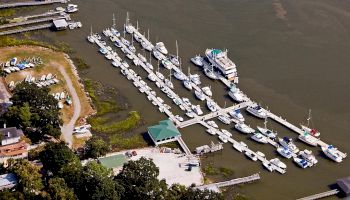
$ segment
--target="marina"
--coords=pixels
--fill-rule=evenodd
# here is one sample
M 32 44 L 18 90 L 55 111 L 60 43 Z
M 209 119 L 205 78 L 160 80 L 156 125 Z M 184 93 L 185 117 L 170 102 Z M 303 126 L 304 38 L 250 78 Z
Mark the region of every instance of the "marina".
M 0 4 L 0 9 L 9 8 L 19 7 L 30 6 L 49 5 L 47 4 L 61 3 L 63 4 L 69 2 L 66 0 L 50 0 L 36 1 L 32 0 L 34 1 L 28 1 L 12 3 Z

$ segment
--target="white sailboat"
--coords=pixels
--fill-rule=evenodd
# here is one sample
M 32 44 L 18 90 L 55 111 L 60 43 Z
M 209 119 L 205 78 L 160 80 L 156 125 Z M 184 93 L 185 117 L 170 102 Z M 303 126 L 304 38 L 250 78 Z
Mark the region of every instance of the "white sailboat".
M 311 108 L 309 111 L 309 115 L 307 119 L 307 124 L 306 126 L 302 124 L 300 124 L 303 131 L 315 137 L 319 137 L 320 136 L 320 132 L 317 130 L 313 128 L 310 128 L 310 119 L 312 123 L 311 112 Z
M 176 56 L 174 55 L 170 55 L 169 58 L 170 56 L 170 60 L 172 63 L 173 64 L 176 66 L 179 66 L 180 65 L 178 53 L 178 44 L 176 39 Z
M 193 86 L 192 88 L 192 84 L 190 80 L 188 79 L 187 79 L 183 81 L 183 83 L 186 89 L 187 88 L 188 90 L 192 90 Z M 188 73 L 190 76 L 190 68 L 188 68 Z
M 263 135 L 260 133 L 256 133 L 252 135 L 251 138 L 252 139 L 257 142 L 265 144 L 268 143 L 267 138 Z
M 199 100 L 204 101 L 205 99 L 205 94 L 201 91 L 196 90 L 195 93 L 195 95 Z
M 203 61 L 202 63 L 203 59 L 200 55 L 196 55 L 195 57 L 191 58 L 191 63 L 192 61 L 195 65 L 199 66 L 203 66 Z
M 130 22 L 129 24 L 129 13 L 127 12 L 126 22 L 125 27 L 125 31 L 130 34 L 132 34 L 135 30 L 135 26 L 134 28 Z
M 306 132 L 303 134 L 298 136 L 298 139 L 302 141 L 307 144 L 311 145 L 312 146 L 317 146 L 319 140 Z
M 159 59 L 158 62 L 158 70 L 156 71 L 156 75 L 159 79 L 164 80 L 164 78 L 165 78 L 163 74 L 159 72 Z
M 259 131 L 260 132 L 264 135 L 272 139 L 275 139 L 277 137 L 277 133 L 274 132 L 268 129 L 267 128 L 267 119 L 265 118 L 264 124 L 264 128 L 257 126 L 257 128 Z
M 95 43 L 95 42 L 92 30 L 92 25 L 91 28 L 90 35 L 87 36 L 87 40 L 91 43 Z

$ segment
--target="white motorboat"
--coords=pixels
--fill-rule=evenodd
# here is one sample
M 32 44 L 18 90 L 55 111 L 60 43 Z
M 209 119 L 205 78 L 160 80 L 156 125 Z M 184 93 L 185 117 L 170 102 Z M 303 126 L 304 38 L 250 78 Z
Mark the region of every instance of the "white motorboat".
M 277 133 L 275 133 L 272 131 L 266 128 L 264 128 L 257 126 L 257 128 L 259 131 L 259 132 L 268 137 L 272 139 L 275 139 L 277 137 Z
M 293 155 L 291 151 L 290 152 L 289 148 L 283 147 L 281 146 L 277 148 L 277 152 L 284 157 L 288 159 L 290 159 Z
M 169 60 L 165 59 L 166 60 L 162 60 L 161 62 L 163 66 L 167 69 L 169 69 L 169 70 L 173 68 L 172 65 L 173 65 Z
M 210 97 L 212 96 L 212 92 L 210 87 L 206 86 L 207 87 L 203 87 L 202 90 L 204 94 Z
M 127 47 L 129 48 L 129 50 L 134 53 L 136 52 L 136 48 L 132 45 L 131 45 Z
M 122 61 L 121 65 L 125 68 L 129 68 L 129 64 L 125 61 Z
M 205 94 L 201 91 L 197 91 L 196 89 L 195 94 L 195 95 L 199 100 L 204 101 L 205 99 Z
M 212 135 L 216 135 L 216 132 L 214 128 L 210 128 L 205 131 Z
M 137 55 L 140 60 L 141 61 L 145 63 L 147 62 L 147 60 L 142 54 L 138 53 L 138 55 Z
M 184 98 L 182 99 L 183 101 L 186 106 L 191 107 L 192 104 L 191 103 L 189 99 L 188 98 Z
M 298 136 L 298 139 L 302 141 L 307 144 L 311 145 L 312 146 L 317 146 L 319 140 L 316 138 L 305 132 L 304 134 Z
M 253 152 L 249 152 L 247 151 L 246 150 L 245 155 L 251 159 L 251 160 L 255 161 L 259 160 L 258 159 L 257 155 Z
M 234 143 L 233 145 L 233 149 L 234 147 L 237 151 L 242 152 L 244 151 L 242 145 L 241 147 L 240 143 Z
M 194 75 L 189 75 L 190 81 L 192 81 L 194 84 L 199 85 L 201 84 L 200 78 L 198 74 L 192 74 Z
M 92 35 L 88 35 L 90 36 L 87 36 L 87 40 L 91 43 L 95 43 L 94 37 Z
M 216 112 L 218 108 L 218 106 L 215 102 L 211 100 L 207 100 L 206 104 L 209 110 L 213 112 Z
M 311 165 L 315 165 L 319 162 L 318 161 L 312 153 L 312 151 L 306 149 L 302 151 L 300 151 L 298 155 L 302 158 L 306 160 L 311 163 L 313 164 Z
M 299 152 L 299 150 L 295 144 L 294 144 L 292 139 L 287 137 L 282 137 L 284 138 L 278 138 L 278 140 L 279 144 L 286 148 L 290 149 L 292 151 L 290 152 L 297 153 Z
M 153 68 L 152 64 L 151 64 L 147 62 L 146 65 L 149 69 L 153 70 Z
M 115 67 L 119 67 L 121 64 L 119 61 L 115 60 L 112 62 L 112 65 Z
M 175 71 L 173 75 L 174 75 L 175 78 L 181 81 L 185 80 L 187 78 L 185 74 L 183 72 L 179 71 Z
M 243 123 L 237 123 L 236 125 L 235 123 L 235 128 L 239 131 L 243 133 L 250 134 L 250 133 L 254 133 L 255 131 L 255 130 L 251 128 L 247 125 Z
M 187 88 L 188 90 L 192 90 L 192 85 L 191 81 L 187 80 L 184 80 L 183 83 L 186 89 Z
M 164 75 L 161 73 L 157 71 L 156 74 L 156 75 L 159 79 L 164 80 Z
M 237 120 L 241 122 L 244 122 L 245 120 L 244 116 L 242 115 L 239 109 L 235 110 L 233 110 L 229 112 L 230 115 Z
M 238 89 L 234 87 L 233 88 L 232 87 L 228 93 L 229 96 L 234 100 L 238 102 L 242 102 L 244 100 L 242 92 Z
M 194 118 L 195 117 L 195 113 L 191 110 L 187 112 L 186 115 L 187 116 L 191 118 Z
M 154 73 L 150 73 L 148 76 L 148 79 L 152 81 L 152 82 L 156 81 L 156 75 Z
M 135 27 L 133 25 L 129 23 L 128 22 L 125 26 L 125 31 L 130 34 L 131 34 L 135 31 Z
M 106 54 L 109 52 L 104 48 L 100 48 L 99 51 L 100 53 L 105 55 Z
M 182 98 L 176 97 L 178 98 L 174 98 L 173 101 L 177 106 L 178 104 L 178 106 L 183 104 L 182 100 L 180 99 Z
M 252 139 L 257 142 L 265 144 L 268 143 L 267 138 L 263 135 L 260 133 L 256 133 L 252 135 L 251 138 Z
M 286 164 L 281 161 L 277 158 L 273 158 L 275 159 L 271 159 L 270 162 L 272 164 L 282 169 L 286 169 L 287 168 Z
M 105 29 L 102 31 L 103 33 L 106 37 L 110 37 L 112 33 L 111 32 L 108 28 L 106 29 Z
M 274 165 L 273 165 L 269 162 L 264 162 L 262 163 L 263 165 L 268 171 L 273 172 L 275 170 Z
M 330 145 L 326 147 L 322 146 L 324 147 L 321 147 L 321 148 L 325 155 L 331 159 L 332 160 L 339 163 L 342 162 L 343 158 L 339 153 L 337 149 L 338 148 L 336 148 L 331 145 Z
M 205 75 L 210 78 L 214 80 L 220 79 L 219 78 L 215 72 L 211 69 L 207 67 L 205 67 L 204 70 Z
M 228 117 L 230 116 L 223 115 L 219 115 L 218 118 L 222 123 L 226 124 L 230 124 L 231 122 L 230 118 Z
M 225 129 L 221 129 L 221 132 L 227 136 L 228 137 L 232 137 L 232 135 L 229 131 Z
M 175 117 L 179 122 L 183 122 L 184 120 L 181 116 L 177 115 Z
M 127 52 L 126 56 L 128 59 L 133 60 L 134 58 L 134 56 L 132 54 L 128 53 Z
M 224 143 L 227 143 L 228 141 L 228 139 L 226 135 L 219 135 L 219 139 Z
M 203 113 L 203 112 L 200 107 L 200 105 L 192 105 L 192 107 L 191 107 L 194 112 L 198 115 L 202 115 Z
M 297 157 L 293 157 L 293 161 L 299 166 L 304 169 L 308 167 L 309 166 L 308 162 L 304 159 Z
M 119 31 L 118 32 L 115 28 L 111 27 L 113 28 L 110 28 L 110 30 L 114 36 L 119 37 L 121 36 L 119 35 L 121 35 Z
M 218 126 L 215 122 L 211 120 L 212 121 L 207 121 L 207 124 L 210 126 L 214 128 L 218 128 Z
M 78 11 L 78 5 L 72 4 L 68 4 L 65 11 L 68 13 L 73 13 Z
M 267 116 L 266 112 L 258 105 L 257 106 L 249 107 L 247 107 L 247 111 L 253 115 L 259 118 L 265 119 Z
M 200 56 L 198 55 L 196 56 L 192 58 L 191 59 L 191 63 L 192 61 L 195 65 L 199 66 L 203 66 L 203 58 Z
M 160 52 L 165 55 L 169 53 L 168 52 L 163 42 L 158 42 L 157 44 L 156 42 L 155 48 Z
M 105 57 L 109 60 L 111 60 L 113 57 L 113 55 L 109 53 L 108 53 L 104 55 L 106 56 Z
M 143 41 L 141 37 L 135 32 L 133 34 L 134 39 L 138 42 L 141 43 Z

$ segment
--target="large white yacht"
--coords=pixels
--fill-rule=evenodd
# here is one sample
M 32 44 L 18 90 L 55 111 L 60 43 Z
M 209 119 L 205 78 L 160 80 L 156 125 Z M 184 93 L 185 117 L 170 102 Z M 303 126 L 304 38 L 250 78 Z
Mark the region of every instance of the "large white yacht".
M 206 57 L 207 57 L 211 64 L 215 67 L 229 80 L 234 80 L 236 76 L 237 72 L 236 66 L 227 56 L 227 50 L 223 51 L 218 49 L 207 49 L 205 52 Z

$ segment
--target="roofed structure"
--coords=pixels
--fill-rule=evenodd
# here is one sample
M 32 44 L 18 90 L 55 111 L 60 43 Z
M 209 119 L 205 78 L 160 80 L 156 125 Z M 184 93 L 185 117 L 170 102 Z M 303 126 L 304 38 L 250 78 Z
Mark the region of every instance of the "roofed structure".
M 346 177 L 346 178 L 339 179 L 337 180 L 337 184 L 342 190 L 346 195 L 350 195 L 350 177 Z
M 159 122 L 159 124 L 154 126 L 148 127 L 148 133 L 155 144 L 157 145 L 177 140 L 177 138 L 181 136 L 181 134 L 176 127 L 172 121 L 168 119 L 169 120 L 164 120 Z
M 68 26 L 68 24 L 66 20 L 64 19 L 57 19 L 59 20 L 54 20 L 53 23 L 56 29 L 59 30 L 63 30 L 67 28 Z

